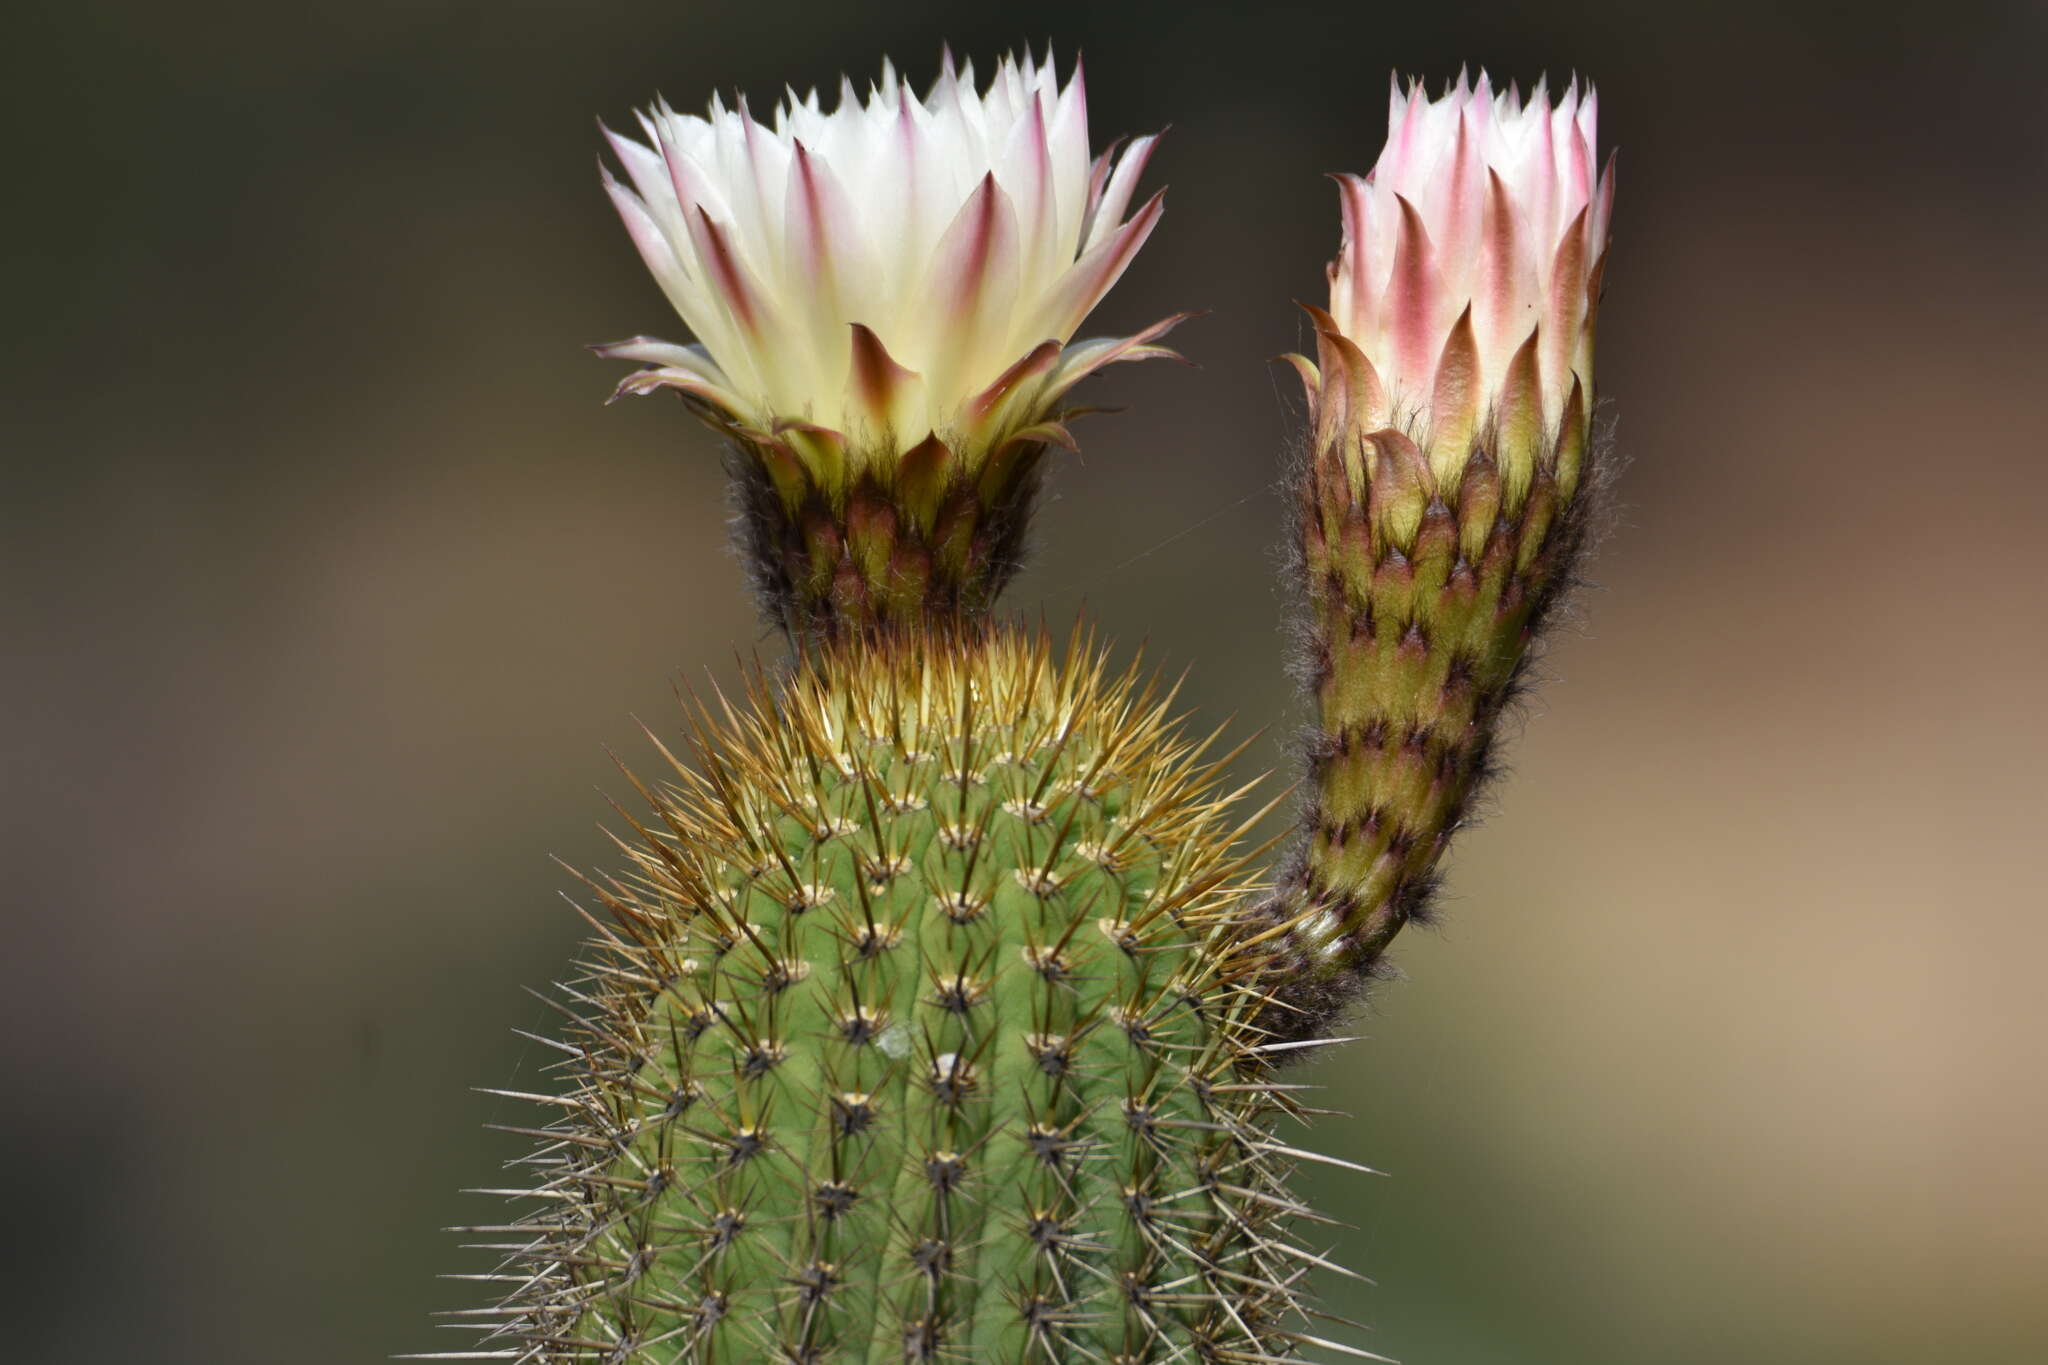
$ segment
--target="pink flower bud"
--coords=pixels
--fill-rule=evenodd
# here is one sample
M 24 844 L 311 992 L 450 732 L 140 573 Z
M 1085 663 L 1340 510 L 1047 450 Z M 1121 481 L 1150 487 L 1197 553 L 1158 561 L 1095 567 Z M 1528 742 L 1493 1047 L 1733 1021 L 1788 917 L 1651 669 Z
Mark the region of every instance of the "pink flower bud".
M 1511 486 L 1525 483 L 1533 463 L 1580 443 L 1591 400 L 1594 318 L 1613 202 L 1613 164 L 1595 176 L 1597 96 L 1574 80 L 1555 105 L 1540 82 L 1526 106 L 1515 88 L 1496 94 L 1484 72 L 1471 84 L 1464 75 L 1441 98 L 1428 99 L 1419 82 L 1392 90 L 1387 143 L 1370 175 L 1338 175 L 1345 238 L 1331 267 L 1328 324 L 1349 346 L 1324 337 L 1321 387 L 1326 391 L 1341 378 L 1330 373 L 1332 359 L 1344 372 L 1345 425 L 1358 432 L 1394 425 L 1419 442 L 1442 479 L 1453 479 L 1475 446 L 1493 452 Z

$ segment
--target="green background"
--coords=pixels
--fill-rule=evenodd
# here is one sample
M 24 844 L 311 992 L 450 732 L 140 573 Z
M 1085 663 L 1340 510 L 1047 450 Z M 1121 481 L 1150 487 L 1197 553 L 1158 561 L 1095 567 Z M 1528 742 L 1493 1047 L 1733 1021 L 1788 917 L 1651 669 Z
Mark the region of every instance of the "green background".
M 679 105 L 868 73 L 888 51 L 923 83 L 943 37 L 982 62 L 1024 40 L 1086 50 L 1096 140 L 1173 124 L 1149 181 L 1173 185 L 1161 229 L 1090 329 L 1121 332 L 1183 307 L 1215 310 L 1175 336 L 1202 371 L 1134 366 L 1091 382 L 1090 399 L 1130 408 L 1083 424 L 1012 603 L 1063 623 L 1085 605 L 1115 638 L 1192 677 L 1183 697 L 1202 719 L 1274 726 L 1245 764 L 1286 770 L 1300 713 L 1284 681 L 1275 472 L 1299 399 L 1270 356 L 1298 345 L 1337 233 L 1328 170 L 1365 168 L 1383 137 L 1387 72 L 1595 75 L 1621 184 L 1599 373 L 1630 467 L 1621 516 L 1487 821 L 1457 851 L 1444 932 L 1413 935 L 1355 1044 L 1315 1068 L 1341 1110 L 1311 1141 L 1392 1176 L 1314 1178 L 1314 1197 L 1358 1225 L 1337 1247 L 1379 1287 L 1331 1286 L 1370 1347 L 1414 1365 L 2028 1363 L 2048 1356 L 2041 828 L 2044 470 L 2044 11 L 2032 5 L 1009 6 L 421 4 L 15 6 L 0 47 L 7 166 L 4 457 L 5 954 L 0 954 L 0 1206 L 6 1217 L 9 1359 L 42 1362 L 354 1362 L 458 1344 L 425 1316 L 478 1298 L 433 1273 L 484 1266 L 434 1229 L 494 1212 L 457 1187 L 494 1184 L 513 1145 L 478 1129 L 513 1112 L 465 1087 L 530 1085 L 540 1052 L 513 1036 L 579 935 L 547 855 L 603 866 L 607 744 L 643 755 L 632 714 L 673 729 L 672 677 L 731 679 L 762 637 L 725 544 L 716 449 L 672 402 L 598 406 L 618 373 L 580 343 L 679 330 L 597 191 L 595 126 L 662 92 Z

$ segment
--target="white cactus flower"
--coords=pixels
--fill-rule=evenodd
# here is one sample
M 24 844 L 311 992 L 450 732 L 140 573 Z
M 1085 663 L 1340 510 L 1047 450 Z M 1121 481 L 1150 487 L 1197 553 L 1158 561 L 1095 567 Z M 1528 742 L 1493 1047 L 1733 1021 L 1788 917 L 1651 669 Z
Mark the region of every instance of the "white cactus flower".
M 1596 175 L 1597 98 L 1575 80 L 1555 105 L 1540 82 L 1525 105 L 1515 87 L 1496 93 L 1483 70 L 1474 84 L 1463 75 L 1441 98 L 1429 99 L 1419 83 L 1392 87 L 1387 145 L 1370 175 L 1338 175 L 1344 231 L 1342 248 L 1329 268 L 1330 311 L 1318 319 L 1324 338 L 1322 389 L 1342 379 L 1346 423 L 1359 432 L 1394 427 L 1419 444 L 1440 476 L 1452 478 L 1476 443 L 1491 450 L 1509 476 L 1559 442 L 1581 441 L 1591 396 L 1594 325 L 1613 200 L 1613 162 Z
M 1090 160 L 1083 79 L 1078 65 L 1062 86 L 1051 61 L 1003 59 L 985 90 L 947 55 L 937 82 L 921 100 L 887 63 L 863 102 L 845 81 L 832 111 L 790 92 L 769 127 L 715 99 L 706 117 L 676 113 L 663 103 L 639 116 L 645 142 L 606 133 L 629 184 L 606 175 L 606 187 L 649 268 L 697 341 L 689 346 L 641 338 L 597 349 L 650 367 L 626 379 L 621 392 L 679 388 L 703 414 L 753 443 L 779 446 L 830 486 L 836 475 L 887 464 L 937 440 L 955 466 L 973 467 L 1014 439 L 1065 441 L 1058 400 L 1080 378 L 1111 361 L 1171 354 L 1154 343 L 1174 319 L 1129 338 L 1068 344 L 1085 317 L 1121 275 L 1160 218 L 1159 194 L 1126 219 L 1154 137 Z

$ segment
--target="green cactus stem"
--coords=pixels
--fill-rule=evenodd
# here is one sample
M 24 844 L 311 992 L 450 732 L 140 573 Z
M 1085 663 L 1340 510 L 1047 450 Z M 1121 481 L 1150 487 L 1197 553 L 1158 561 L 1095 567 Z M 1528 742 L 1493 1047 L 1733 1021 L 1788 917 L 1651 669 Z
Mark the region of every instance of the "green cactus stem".
M 653 814 L 628 820 L 628 874 L 588 880 L 595 937 L 582 974 L 564 988 L 571 1024 L 559 1047 L 568 1093 L 542 1099 L 554 1121 L 520 1129 L 538 1141 L 528 1215 L 493 1229 L 517 1284 L 485 1342 L 508 1359 L 714 1365 L 965 1360 L 1147 1362 L 1293 1359 L 1298 1284 L 1317 1257 L 1288 1238 L 1297 1209 L 1282 1182 L 1297 1153 L 1270 1136 L 1289 1094 L 1265 1081 L 1266 1039 L 1252 1025 L 1266 950 L 1244 940 L 1241 833 L 1214 741 L 1181 736 L 1158 686 L 1109 669 L 1093 643 L 1077 636 L 1061 661 L 1037 633 L 986 627 L 906 632 L 812 648 L 794 677 L 696 715 L 694 766 L 674 760 L 665 783 L 633 782 Z

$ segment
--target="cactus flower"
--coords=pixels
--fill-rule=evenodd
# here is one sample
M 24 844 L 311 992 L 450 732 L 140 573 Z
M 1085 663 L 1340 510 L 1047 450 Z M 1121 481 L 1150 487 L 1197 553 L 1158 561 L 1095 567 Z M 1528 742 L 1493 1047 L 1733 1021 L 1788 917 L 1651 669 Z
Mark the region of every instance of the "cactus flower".
M 1043 417 L 1072 384 L 1109 361 L 1158 354 L 1150 336 L 1068 345 L 1083 320 L 1119 278 L 1159 221 L 1161 193 L 1125 217 L 1156 139 L 1147 136 L 1090 161 L 1084 80 L 1078 65 L 1063 86 L 1051 61 L 1003 59 L 985 90 L 977 90 L 971 62 L 957 69 L 948 54 L 938 81 L 921 100 L 887 63 L 863 102 L 847 82 L 829 113 L 815 94 L 786 97 L 771 128 L 714 98 L 708 117 L 676 113 L 663 102 L 639 117 L 647 142 L 607 134 L 631 187 L 606 174 L 606 187 L 650 270 L 698 342 L 687 347 L 643 338 L 600 348 L 608 355 L 648 364 L 622 386 L 631 393 L 669 385 L 706 402 L 732 421 L 768 433 L 795 423 L 831 431 L 854 458 L 900 457 L 932 436 L 985 455 L 993 439 Z
M 1541 83 L 1525 105 L 1514 88 L 1495 94 L 1485 73 L 1431 100 L 1418 84 L 1393 86 L 1387 143 L 1370 175 L 1340 175 L 1343 245 L 1329 269 L 1330 311 L 1315 310 L 1318 359 L 1294 356 L 1315 412 L 1310 457 L 1299 466 L 1300 556 L 1312 654 L 1306 662 L 1320 719 L 1308 758 L 1313 780 L 1298 856 L 1272 914 L 1292 928 L 1293 959 L 1280 968 L 1294 1014 L 1273 1027 L 1312 1031 L 1381 968 L 1386 946 L 1404 924 L 1427 913 L 1440 859 L 1490 770 L 1494 736 L 1544 622 L 1564 594 L 1585 538 L 1594 327 L 1612 208 L 1613 169 L 1595 175 L 1596 99 L 1575 81 L 1554 104 Z
M 1062 85 L 1052 61 L 1003 59 L 985 90 L 947 53 L 937 83 L 920 99 L 887 63 L 864 101 L 844 82 L 835 109 L 789 94 L 769 127 L 715 99 L 706 118 L 658 105 L 639 116 L 645 142 L 606 132 L 628 184 L 605 172 L 605 186 L 653 275 L 697 340 L 688 346 L 642 337 L 595 349 L 645 366 L 620 384 L 621 394 L 675 388 L 749 457 L 741 471 L 749 550 L 773 616 L 804 630 L 985 606 L 1012 567 L 1047 444 L 1072 447 L 1062 399 L 1079 380 L 1111 362 L 1172 355 L 1158 340 L 1179 317 L 1127 337 L 1072 342 L 1074 333 L 1143 246 L 1163 211 L 1160 193 L 1126 216 L 1157 138 L 1144 137 L 1090 160 L 1084 80 L 1078 65 Z

